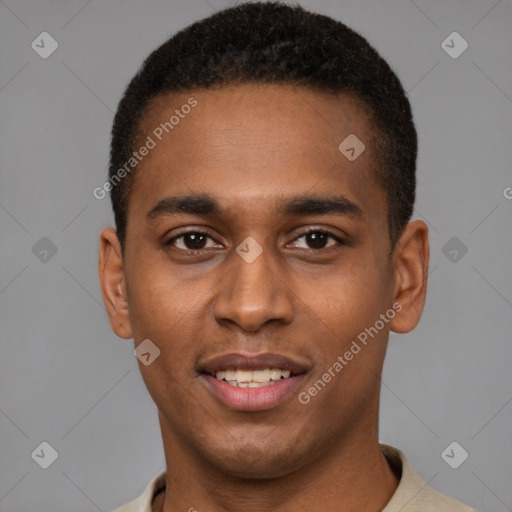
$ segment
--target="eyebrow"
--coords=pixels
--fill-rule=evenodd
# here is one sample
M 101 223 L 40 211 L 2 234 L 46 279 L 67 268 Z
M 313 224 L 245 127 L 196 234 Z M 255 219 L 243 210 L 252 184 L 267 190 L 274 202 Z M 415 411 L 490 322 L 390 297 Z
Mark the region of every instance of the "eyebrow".
M 355 217 L 361 217 L 363 213 L 362 209 L 357 205 L 343 196 L 335 196 L 325 197 L 305 195 L 300 195 L 285 200 L 279 207 L 279 212 L 286 216 L 326 215 L 330 214 Z M 221 216 L 222 209 L 216 199 L 208 195 L 188 195 L 186 196 L 174 196 L 166 197 L 158 201 L 146 216 L 148 220 L 153 220 L 162 216 L 175 215 L 182 213 L 203 216 Z

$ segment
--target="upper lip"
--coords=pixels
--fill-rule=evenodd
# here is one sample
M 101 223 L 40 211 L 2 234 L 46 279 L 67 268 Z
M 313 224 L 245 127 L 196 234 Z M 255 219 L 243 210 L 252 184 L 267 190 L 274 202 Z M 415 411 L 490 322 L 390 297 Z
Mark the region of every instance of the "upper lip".
M 273 369 L 289 370 L 293 374 L 300 374 L 309 370 L 309 366 L 305 363 L 286 356 L 268 352 L 266 353 L 254 354 L 232 353 L 218 355 L 208 359 L 199 363 L 197 368 L 199 372 L 213 374 L 223 370 L 232 369 L 250 370 Z

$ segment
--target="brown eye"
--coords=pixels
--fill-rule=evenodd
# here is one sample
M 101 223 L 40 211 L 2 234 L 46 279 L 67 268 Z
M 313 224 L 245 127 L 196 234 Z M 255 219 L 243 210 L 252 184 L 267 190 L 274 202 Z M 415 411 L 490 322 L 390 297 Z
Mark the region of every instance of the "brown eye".
M 325 233 L 321 232 L 312 232 L 305 235 L 305 240 L 309 246 L 315 249 L 320 249 L 324 248 L 330 236 Z
M 191 231 L 189 232 L 183 233 L 172 238 L 164 245 L 168 246 L 172 246 L 182 250 L 195 251 L 199 251 L 207 248 L 208 239 L 212 240 L 210 236 L 206 233 L 198 231 Z
M 344 245 L 344 241 L 337 236 L 327 231 L 317 230 L 310 230 L 297 238 L 293 243 L 297 244 L 297 240 L 304 239 L 306 246 L 301 248 L 313 250 L 319 250 L 328 248 L 337 243 L 340 245 Z M 327 245 L 329 239 L 334 240 L 334 243 Z M 295 245 L 296 248 L 301 246 Z

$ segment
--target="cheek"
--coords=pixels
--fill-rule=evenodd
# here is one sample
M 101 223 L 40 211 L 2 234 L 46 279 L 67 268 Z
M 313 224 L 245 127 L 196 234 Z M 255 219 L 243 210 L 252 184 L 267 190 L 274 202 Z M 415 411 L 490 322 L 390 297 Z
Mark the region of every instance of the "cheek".
M 146 247 L 134 254 L 127 262 L 127 284 L 130 314 L 130 320 L 135 339 L 148 337 L 163 338 L 172 329 L 179 319 L 184 317 L 191 311 L 191 304 L 186 294 L 187 288 L 181 285 L 179 275 L 179 269 L 173 268 L 166 264 L 162 254 L 152 248 Z
M 176 414 L 186 406 L 187 397 L 190 392 L 184 390 L 185 385 L 195 376 L 193 354 L 194 324 L 197 330 L 197 320 L 194 316 L 194 305 L 197 301 L 197 293 L 189 294 L 184 286 L 177 286 L 177 279 L 169 276 L 162 278 L 162 274 L 154 268 L 146 272 L 140 271 L 132 276 L 130 292 L 130 320 L 136 344 L 148 339 L 159 348 L 159 355 L 149 366 L 139 363 L 140 371 L 149 393 L 159 408 L 163 410 L 172 411 Z
M 158 361 L 163 371 L 167 371 L 174 375 L 188 378 L 192 376 L 195 340 L 204 340 L 205 312 L 209 300 L 208 291 L 216 284 L 207 279 L 184 279 L 183 270 L 158 261 L 157 256 L 153 259 L 148 258 L 146 264 L 142 258 L 130 276 L 128 291 L 129 295 L 130 321 L 134 337 L 137 343 L 149 338 L 161 351 Z M 143 371 L 147 368 L 142 366 Z
M 366 262 L 359 260 L 350 265 L 341 266 L 333 271 L 313 279 L 302 279 L 300 290 L 296 292 L 309 309 L 321 320 L 327 334 L 336 334 L 345 339 L 356 336 L 360 330 L 374 323 L 387 308 L 387 297 L 389 293 L 389 286 L 383 273 L 384 269 L 379 267 L 370 260 Z

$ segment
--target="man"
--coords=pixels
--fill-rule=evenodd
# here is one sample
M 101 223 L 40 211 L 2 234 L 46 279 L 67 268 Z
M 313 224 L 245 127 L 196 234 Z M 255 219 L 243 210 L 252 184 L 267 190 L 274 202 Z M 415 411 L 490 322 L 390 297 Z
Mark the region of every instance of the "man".
M 471 511 L 468 507 L 431 489 L 415 474 L 403 452 L 377 442 L 380 381 L 389 332 L 408 333 L 417 325 L 424 306 L 429 255 L 427 226 L 420 220 L 409 222 L 414 202 L 417 141 L 410 105 L 394 72 L 363 38 L 336 20 L 270 1 L 226 9 L 185 29 L 152 53 L 127 88 L 116 113 L 112 134 L 110 176 L 106 188 L 111 194 L 116 224 L 101 233 L 99 266 L 102 292 L 113 330 L 120 338 L 134 338 L 142 376 L 158 408 L 167 468 L 150 483 L 141 497 L 117 511 L 304 511 L 353 512 Z

